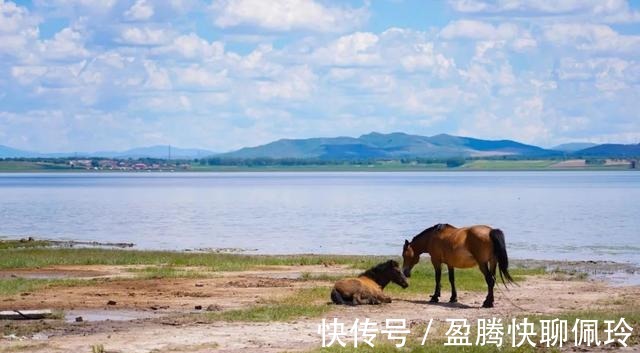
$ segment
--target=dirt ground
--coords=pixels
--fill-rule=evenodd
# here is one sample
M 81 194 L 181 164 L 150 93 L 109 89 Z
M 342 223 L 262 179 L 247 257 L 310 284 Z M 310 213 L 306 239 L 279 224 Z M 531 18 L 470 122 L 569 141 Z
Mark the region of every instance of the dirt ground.
M 264 268 L 252 271 L 218 273 L 213 278 L 171 279 L 137 279 L 132 277 L 131 266 L 83 266 L 79 267 L 54 267 L 45 269 L 0 271 L 0 277 L 59 278 L 94 279 L 91 286 L 55 287 L 40 291 L 28 292 L 0 298 L 0 310 L 21 309 L 60 309 L 66 312 L 68 321 L 73 321 L 75 316 L 83 316 L 85 322 L 60 324 L 29 337 L 0 337 L 0 352 L 33 352 L 44 353 L 91 352 L 91 345 L 103 344 L 106 352 L 146 353 L 153 352 L 267 352 L 304 351 L 319 347 L 320 339 L 317 331 L 321 318 L 303 319 L 288 322 L 264 323 L 224 322 L 204 323 L 176 320 L 175 315 L 206 310 L 216 311 L 241 308 L 290 295 L 299 289 L 329 284 L 328 282 L 300 280 L 301 274 L 347 274 L 355 271 L 344 266 L 285 266 Z M 459 291 L 458 296 L 460 303 L 427 304 L 428 293 L 410 298 L 395 298 L 393 303 L 380 306 L 336 307 L 323 317 L 349 323 L 356 319 L 370 319 L 381 324 L 386 319 L 406 319 L 412 328 L 433 318 L 435 323 L 443 325 L 446 319 L 467 319 L 472 322 L 478 318 L 507 317 L 534 314 L 557 314 L 573 310 L 619 309 L 640 306 L 640 286 L 613 286 L 601 281 L 576 281 L 546 275 L 531 277 L 507 291 L 503 289 L 496 292 L 496 306 L 491 309 L 480 309 L 485 293 Z M 445 289 L 442 299 L 447 299 L 449 294 Z

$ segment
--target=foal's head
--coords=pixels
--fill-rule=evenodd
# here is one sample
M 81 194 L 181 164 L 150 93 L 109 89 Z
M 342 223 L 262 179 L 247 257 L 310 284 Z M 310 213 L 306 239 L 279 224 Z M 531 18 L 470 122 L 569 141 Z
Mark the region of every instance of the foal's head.
M 408 288 L 408 283 L 406 278 L 402 272 L 400 266 L 398 262 L 394 260 L 389 260 L 385 262 L 380 264 L 366 271 L 363 275 L 364 275 L 372 279 L 382 287 L 384 288 L 390 281 L 404 288 Z

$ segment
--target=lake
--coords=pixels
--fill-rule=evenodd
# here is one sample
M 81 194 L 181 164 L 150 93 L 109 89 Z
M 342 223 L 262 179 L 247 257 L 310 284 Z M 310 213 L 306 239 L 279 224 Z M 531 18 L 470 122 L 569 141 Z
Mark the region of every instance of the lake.
M 607 260 L 640 264 L 640 172 L 555 171 L 538 172 L 473 172 L 327 173 L 321 172 L 261 173 L 86 173 L 0 174 L 0 236 L 111 242 L 134 242 L 138 248 L 154 249 L 240 248 L 252 253 L 284 254 L 299 253 L 371 254 L 400 254 L 402 243 L 432 224 L 446 222 L 455 225 L 486 224 L 501 228 L 505 233 L 510 257 L 563 260 Z

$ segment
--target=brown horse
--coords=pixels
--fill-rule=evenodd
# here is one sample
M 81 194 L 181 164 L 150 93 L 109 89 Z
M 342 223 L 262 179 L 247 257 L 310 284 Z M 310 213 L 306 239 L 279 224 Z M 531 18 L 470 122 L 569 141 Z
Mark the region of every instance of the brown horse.
M 441 265 L 446 263 L 448 270 L 448 275 L 452 291 L 450 302 L 457 302 L 457 294 L 455 286 L 454 268 L 469 268 L 477 265 L 483 274 L 488 287 L 488 294 L 483 304 L 485 308 L 493 307 L 494 299 L 493 291 L 496 279 L 496 265 L 498 265 L 501 277 L 504 284 L 506 279 L 510 284 L 514 282 L 508 271 L 508 259 L 503 231 L 483 225 L 477 225 L 469 227 L 457 228 L 448 224 L 437 224 L 425 230 L 413 238 L 411 242 L 406 239 L 403 249 L 403 270 L 406 277 L 410 277 L 412 268 L 418 263 L 422 253 L 429 253 L 435 272 L 436 289 L 430 301 L 434 303 L 438 302 L 440 297 Z
M 404 288 L 409 287 L 406 278 L 401 270 L 398 262 L 390 259 L 389 261 L 379 264 L 362 273 L 356 278 L 348 278 L 337 281 L 331 293 L 331 299 L 336 304 L 358 305 L 361 304 L 372 304 L 391 303 L 391 298 L 383 294 L 383 290 L 389 282 L 393 282 Z

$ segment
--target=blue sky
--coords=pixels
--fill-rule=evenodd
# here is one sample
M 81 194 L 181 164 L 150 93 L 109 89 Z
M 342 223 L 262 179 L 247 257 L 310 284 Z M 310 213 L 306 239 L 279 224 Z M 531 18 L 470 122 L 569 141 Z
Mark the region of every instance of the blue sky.
M 406 0 L 339 1 L 311 0 L 132 0 L 55 0 L 13 1 L 0 0 L 0 144 L 24 149 L 44 151 L 87 151 L 120 149 L 156 144 L 206 148 L 221 151 L 265 143 L 276 139 L 347 135 L 356 136 L 373 131 L 433 135 L 441 132 L 485 138 L 508 138 L 544 146 L 574 141 L 639 143 L 640 133 L 640 1 L 602 0 L 462 0 L 440 1 Z

